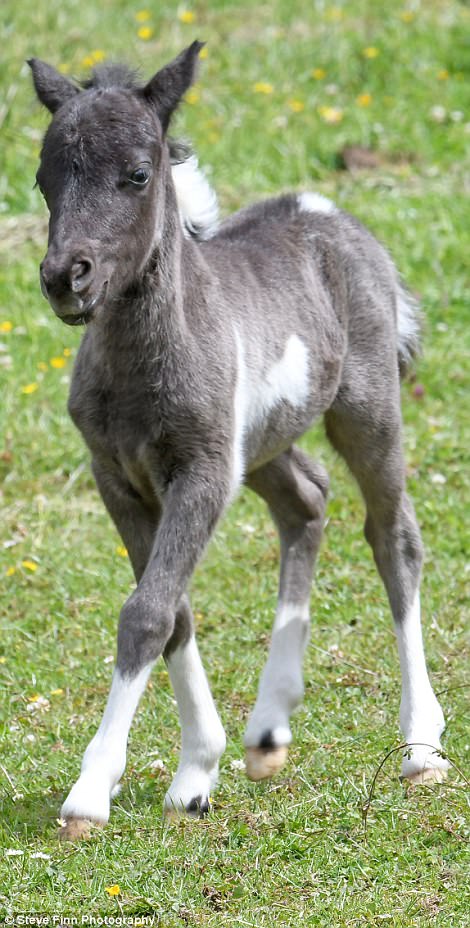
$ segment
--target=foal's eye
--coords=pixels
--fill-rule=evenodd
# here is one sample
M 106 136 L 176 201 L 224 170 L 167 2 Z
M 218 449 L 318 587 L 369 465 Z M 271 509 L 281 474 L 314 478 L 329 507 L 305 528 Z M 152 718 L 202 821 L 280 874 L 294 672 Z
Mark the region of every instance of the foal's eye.
M 146 185 L 150 179 L 151 173 L 150 169 L 150 165 L 144 164 L 140 165 L 130 173 L 129 178 L 129 182 L 135 186 L 142 187 Z

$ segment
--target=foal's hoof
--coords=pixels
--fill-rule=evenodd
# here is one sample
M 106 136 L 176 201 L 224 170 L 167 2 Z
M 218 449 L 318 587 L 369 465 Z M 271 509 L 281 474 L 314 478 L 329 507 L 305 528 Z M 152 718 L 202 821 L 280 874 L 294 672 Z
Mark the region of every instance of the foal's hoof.
M 274 776 L 284 765 L 287 759 L 288 753 L 288 749 L 286 745 L 272 748 L 273 749 L 254 747 L 250 747 L 246 748 L 246 771 L 247 775 L 250 780 L 257 781 Z
M 404 780 L 413 785 L 419 785 L 437 783 L 443 782 L 447 776 L 447 769 L 440 767 L 433 767 L 431 768 L 426 768 L 403 778 Z
M 186 818 L 201 819 L 207 816 L 211 809 L 210 797 L 198 795 L 192 799 L 185 805 L 172 800 L 171 797 L 166 797 L 164 808 L 164 816 L 169 820 L 176 820 L 182 818 Z
M 104 827 L 88 819 L 74 818 L 66 819 L 59 831 L 59 839 L 62 841 L 69 841 L 74 842 L 89 839 L 93 827 Z

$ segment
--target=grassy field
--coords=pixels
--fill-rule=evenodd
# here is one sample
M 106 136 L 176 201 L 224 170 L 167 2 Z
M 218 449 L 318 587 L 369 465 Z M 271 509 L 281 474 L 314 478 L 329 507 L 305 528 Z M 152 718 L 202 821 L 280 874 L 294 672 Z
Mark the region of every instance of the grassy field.
M 469 747 L 469 377 L 470 7 L 455 0 L 388 0 L 231 2 L 140 5 L 130 0 L 3 0 L 0 12 L 0 378 L 1 624 L 0 647 L 0 923 L 21 924 L 18 913 L 42 913 L 71 918 L 153 915 L 158 926 L 373 926 L 470 926 L 468 761 Z M 379 774 L 365 832 L 362 812 L 374 774 L 386 753 L 398 743 L 399 667 L 389 611 L 362 534 L 363 508 L 355 487 L 325 442 L 320 426 L 303 443 L 329 467 L 332 483 L 327 526 L 312 597 L 313 632 L 305 664 L 306 700 L 294 719 L 294 744 L 287 767 L 273 783 L 249 784 L 240 768 L 243 728 L 266 652 L 275 603 L 277 580 L 277 539 L 261 503 L 244 492 L 222 523 L 191 588 L 202 655 L 229 739 L 213 811 L 205 822 L 162 823 L 161 802 L 178 763 L 177 712 L 163 663 L 156 670 L 131 732 L 128 769 L 108 827 L 81 845 L 59 845 L 56 820 L 61 801 L 77 775 L 82 752 L 99 721 L 111 677 L 117 615 L 132 583 L 130 567 L 91 481 L 87 453 L 66 414 L 67 386 L 80 335 L 57 322 L 39 292 L 37 266 L 45 250 L 45 211 L 34 181 L 41 136 L 48 120 L 33 98 L 26 57 L 41 56 L 75 76 L 85 76 L 93 59 L 123 58 L 149 74 L 196 37 L 208 41 L 199 81 L 177 118 L 176 131 L 191 138 L 217 189 L 225 214 L 258 196 L 290 189 L 317 189 L 359 216 L 389 247 L 411 289 L 421 296 L 425 312 L 424 352 L 413 378 L 402 385 L 409 481 L 427 549 L 423 586 L 426 649 L 432 678 L 448 719 L 445 747 L 456 767 L 441 787 L 406 789 L 398 782 L 399 755 L 392 755 Z M 350 145 L 371 147 L 376 163 L 367 170 L 343 170 L 343 151 Z

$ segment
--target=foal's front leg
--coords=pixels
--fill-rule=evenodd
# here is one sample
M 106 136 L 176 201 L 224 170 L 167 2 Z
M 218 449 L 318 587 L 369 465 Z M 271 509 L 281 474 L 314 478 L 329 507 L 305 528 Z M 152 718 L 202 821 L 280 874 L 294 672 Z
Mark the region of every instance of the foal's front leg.
M 105 712 L 98 731 L 85 752 L 81 775 L 62 807 L 61 815 L 65 820 L 64 837 L 73 838 L 87 831 L 90 823 L 105 824 L 109 817 L 110 798 L 125 768 L 127 739 L 133 716 L 155 660 L 165 649 L 171 678 L 176 691 L 183 734 L 182 764 L 166 799 L 166 809 L 186 810 L 191 814 L 205 811 L 210 787 L 215 779 L 218 759 L 225 744 L 223 730 L 218 719 L 194 640 L 189 606 L 182 596 L 191 573 L 207 542 L 224 505 L 226 497 L 225 484 L 219 473 L 196 468 L 190 473 L 181 475 L 171 483 L 165 497 L 163 514 L 145 567 L 136 588 L 123 607 L 119 622 L 117 663 Z M 105 501 L 118 525 L 120 519 L 103 492 Z M 194 778 L 195 767 L 204 769 L 208 777 Z M 203 736 L 207 729 L 213 730 L 214 738 Z M 191 782 L 196 791 L 189 797 Z

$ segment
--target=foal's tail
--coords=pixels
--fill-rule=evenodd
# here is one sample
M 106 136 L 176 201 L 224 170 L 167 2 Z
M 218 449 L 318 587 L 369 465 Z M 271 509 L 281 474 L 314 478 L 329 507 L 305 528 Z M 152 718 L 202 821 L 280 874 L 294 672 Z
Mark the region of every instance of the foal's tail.
M 418 302 L 405 289 L 400 282 L 397 282 L 396 298 L 397 316 L 397 345 L 399 369 L 401 378 L 405 376 L 415 356 L 419 353 L 420 345 L 421 314 Z

